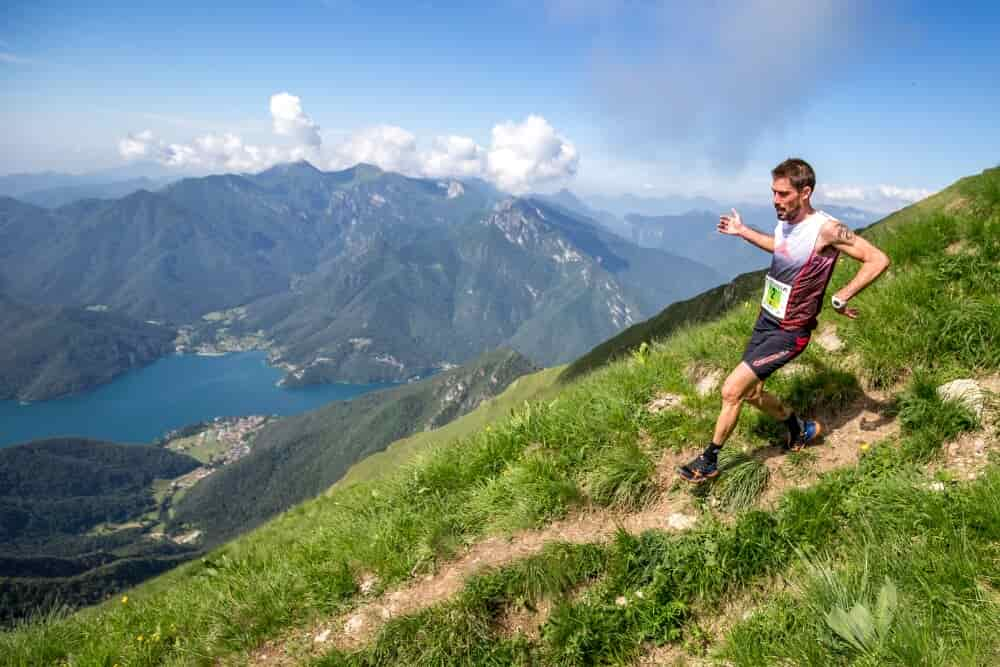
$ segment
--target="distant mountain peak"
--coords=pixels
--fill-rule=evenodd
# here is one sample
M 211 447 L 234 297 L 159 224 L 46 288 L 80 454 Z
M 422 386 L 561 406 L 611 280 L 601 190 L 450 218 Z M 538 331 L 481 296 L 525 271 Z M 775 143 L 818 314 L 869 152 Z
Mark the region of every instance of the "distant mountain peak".
M 270 168 L 259 173 L 258 176 L 281 175 L 286 175 L 290 173 L 302 173 L 306 172 L 319 173 L 322 171 L 306 159 L 301 159 L 296 161 L 281 163 L 275 165 Z

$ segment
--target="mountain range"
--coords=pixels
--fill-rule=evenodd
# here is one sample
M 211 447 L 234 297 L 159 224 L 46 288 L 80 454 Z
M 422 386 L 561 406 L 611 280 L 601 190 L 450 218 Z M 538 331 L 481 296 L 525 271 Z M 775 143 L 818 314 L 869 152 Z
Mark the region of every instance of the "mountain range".
M 501 345 L 510 346 L 543 365 L 563 362 L 675 300 L 688 297 L 722 281 L 722 275 L 703 264 L 659 249 L 641 248 L 588 219 L 538 199 L 510 197 L 484 182 L 409 178 L 364 164 L 339 172 L 322 172 L 306 162 L 283 164 L 258 174 L 229 174 L 179 180 L 155 192 L 140 190 L 118 199 L 83 199 L 50 210 L 11 198 L 0 198 L 0 291 L 21 303 L 99 309 L 136 320 L 184 328 L 184 345 L 196 346 L 253 338 L 255 346 L 270 348 L 270 361 L 288 370 L 288 384 L 328 381 L 400 380 L 466 361 Z

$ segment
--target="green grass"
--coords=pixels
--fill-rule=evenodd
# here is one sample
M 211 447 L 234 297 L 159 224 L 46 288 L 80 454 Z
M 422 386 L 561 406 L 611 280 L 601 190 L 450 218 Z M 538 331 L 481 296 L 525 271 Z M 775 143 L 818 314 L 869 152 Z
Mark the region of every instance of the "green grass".
M 846 533 L 836 548 L 802 559 L 792 571 L 793 591 L 769 603 L 730 632 L 722 655 L 737 665 L 783 664 L 810 665 L 994 665 L 1000 656 L 1000 602 L 995 589 L 1000 583 L 1000 551 L 997 546 L 1000 535 L 1000 471 L 995 466 L 977 482 L 937 494 L 908 478 L 889 478 L 854 510 L 843 527 Z M 898 592 L 892 613 L 879 613 L 879 599 L 888 584 Z M 837 621 L 838 609 L 855 618 L 861 631 L 852 636 Z
M 912 609 L 907 593 L 926 572 L 951 586 L 980 586 L 977 577 L 993 585 L 999 576 L 996 545 L 1000 522 L 1000 469 L 995 467 L 977 484 L 956 487 L 948 494 L 935 494 L 919 484 L 919 459 L 909 457 L 898 442 L 879 445 L 895 457 L 896 467 L 880 466 L 877 453 L 865 465 L 833 472 L 809 489 L 791 492 L 774 514 L 752 511 L 740 514 L 732 525 L 708 519 L 687 534 L 673 535 L 654 530 L 637 536 L 621 531 L 610 545 L 548 545 L 544 553 L 470 579 L 456 599 L 388 623 L 373 643 L 353 655 L 335 651 L 316 663 L 323 665 L 432 664 L 499 664 L 500 656 L 511 665 L 624 664 L 635 658 L 645 645 L 681 642 L 696 629 L 691 610 L 714 602 L 760 578 L 782 572 L 806 578 L 815 599 L 808 611 L 822 635 L 784 648 L 786 655 L 754 639 L 760 634 L 780 646 L 803 627 L 804 610 L 792 616 L 793 598 L 782 597 L 734 631 L 726 655 L 742 664 L 769 664 L 777 654 L 829 665 L 851 651 L 879 660 L 891 650 L 910 658 L 923 655 L 916 624 L 905 634 L 895 628 L 899 617 Z M 505 633 L 499 619 L 511 607 L 536 608 L 544 598 L 553 602 L 538 639 Z M 870 616 L 873 630 L 850 636 L 860 649 L 835 631 L 838 608 L 849 618 Z M 902 440 L 924 432 L 945 435 L 934 423 L 904 424 Z M 959 624 L 945 625 L 951 641 L 960 643 L 977 636 Z M 845 579 L 825 554 L 846 554 L 853 568 Z M 899 581 L 903 600 L 886 612 L 885 593 Z M 970 623 L 995 609 L 974 606 L 957 612 Z M 940 603 L 942 614 L 931 620 L 946 624 L 950 608 L 964 604 L 955 596 Z M 935 531 L 942 533 L 930 546 L 923 536 Z M 991 503 L 989 512 L 973 511 L 979 503 Z M 907 553 L 918 538 L 923 552 Z M 995 650 L 997 644 L 983 641 L 982 650 Z M 745 457 L 733 456 L 735 465 L 745 464 Z M 952 408 L 935 397 L 938 408 Z
M 503 418 L 529 400 L 542 400 L 558 392 L 555 380 L 565 367 L 558 366 L 517 378 L 501 395 L 483 402 L 477 409 L 439 428 L 419 433 L 392 443 L 383 451 L 369 456 L 353 465 L 341 479 L 331 488 L 341 488 L 360 482 L 374 480 L 394 471 L 400 466 L 413 460 L 419 453 L 458 439 L 469 437 L 489 424 Z
M 787 493 L 775 514 L 741 510 L 767 481 L 761 468 L 745 460 L 717 490 L 732 520 L 706 520 L 693 533 L 624 535 L 578 568 L 554 558 L 520 572 L 515 579 L 535 584 L 500 589 L 493 598 L 481 592 L 389 624 L 378 640 L 357 656 L 331 656 L 328 660 L 445 664 L 543 662 L 577 665 L 620 661 L 636 654 L 644 643 L 680 639 L 695 603 L 716 601 L 754 579 L 787 569 L 806 554 L 840 577 L 848 594 L 836 600 L 845 611 L 874 604 L 876 590 L 888 577 L 900 591 L 900 609 L 915 609 L 912 624 L 895 628 L 879 650 L 898 657 L 939 656 L 954 646 L 961 657 L 986 655 L 958 620 L 982 619 L 961 557 L 984 569 L 998 561 L 982 548 L 1000 520 L 974 503 L 997 502 L 986 490 L 996 477 L 938 496 L 918 489 L 912 469 L 934 455 L 943 440 L 975 424 L 974 418 L 929 391 L 934 382 L 997 369 L 1000 334 L 997 293 L 987 289 L 1000 267 L 976 260 L 946 261 L 942 250 L 957 239 L 975 239 L 981 255 L 992 258 L 998 214 L 939 216 L 956 195 L 944 193 L 892 217 L 868 233 L 895 260 L 890 275 L 857 298 L 862 318 L 836 321 L 847 349 L 836 356 L 812 345 L 800 359 L 804 373 L 777 377 L 768 388 L 800 409 L 839 409 L 857 397 L 864 382 L 887 387 L 904 380 L 909 388 L 899 399 L 903 433 L 897 442 L 877 444 L 858 466 L 829 474 L 811 488 Z M 659 450 L 703 446 L 719 407 L 719 395 L 697 396 L 689 374 L 693 365 L 725 371 L 737 363 L 756 313 L 755 304 L 739 305 L 714 322 L 686 329 L 539 399 L 503 406 L 504 418 L 462 432 L 457 439 L 412 446 L 416 452 L 388 474 L 379 463 L 373 475 L 301 505 L 230 544 L 130 591 L 127 605 L 117 600 L 64 617 L 49 616 L 0 635 L 0 653 L 12 664 L 189 664 L 248 649 L 288 628 L 357 605 L 360 574 L 374 573 L 384 588 L 435 568 L 464 545 L 490 533 L 542 525 L 586 503 L 638 507 L 653 493 L 649 463 Z M 837 643 L 825 618 L 834 606 L 797 619 L 788 609 L 804 609 L 802 596 L 777 600 L 776 625 L 761 632 L 776 652 L 791 641 L 784 626 L 806 623 L 827 639 L 802 649 L 844 660 L 868 660 Z M 559 598 L 539 642 L 497 634 L 496 615 L 515 604 L 535 604 L 545 594 Z M 750 449 L 771 444 L 777 426 L 745 409 L 734 435 L 733 443 Z M 840 555 L 856 555 L 855 544 L 869 546 L 872 577 L 861 587 Z M 653 415 L 644 408 L 659 390 L 683 396 L 682 408 Z M 941 537 L 938 551 L 902 550 L 923 534 Z M 933 622 L 941 622 L 944 646 L 921 644 Z M 833 288 L 846 281 L 854 270 L 846 261 L 836 272 Z M 909 575 L 888 561 L 891 554 L 908 558 Z M 956 579 L 951 589 L 940 584 L 935 568 Z M 934 595 L 922 602 L 918 593 L 923 580 Z M 566 592 L 582 584 L 586 589 L 578 598 Z

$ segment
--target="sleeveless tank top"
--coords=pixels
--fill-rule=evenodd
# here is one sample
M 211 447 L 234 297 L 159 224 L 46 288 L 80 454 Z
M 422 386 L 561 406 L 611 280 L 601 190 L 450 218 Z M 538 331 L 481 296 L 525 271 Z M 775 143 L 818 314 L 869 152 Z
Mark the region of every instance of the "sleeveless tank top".
M 782 328 L 788 330 L 813 330 L 817 324 L 816 317 L 819 311 L 839 253 L 835 252 L 828 256 L 816 254 L 816 242 L 823 224 L 834 218 L 818 209 L 796 225 L 778 220 L 774 233 L 775 247 L 771 266 L 766 277 L 764 295 L 762 302 L 763 315 Z

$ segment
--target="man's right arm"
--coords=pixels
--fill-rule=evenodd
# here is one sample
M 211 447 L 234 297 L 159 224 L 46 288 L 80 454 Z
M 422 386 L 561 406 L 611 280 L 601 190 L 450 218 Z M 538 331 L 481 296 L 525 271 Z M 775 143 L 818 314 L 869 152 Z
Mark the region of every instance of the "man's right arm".
M 732 208 L 732 215 L 724 215 L 720 216 L 720 221 L 717 228 L 719 232 L 726 234 L 739 236 L 756 246 L 770 253 L 774 253 L 774 239 L 773 235 L 764 234 L 744 224 L 738 212 Z

